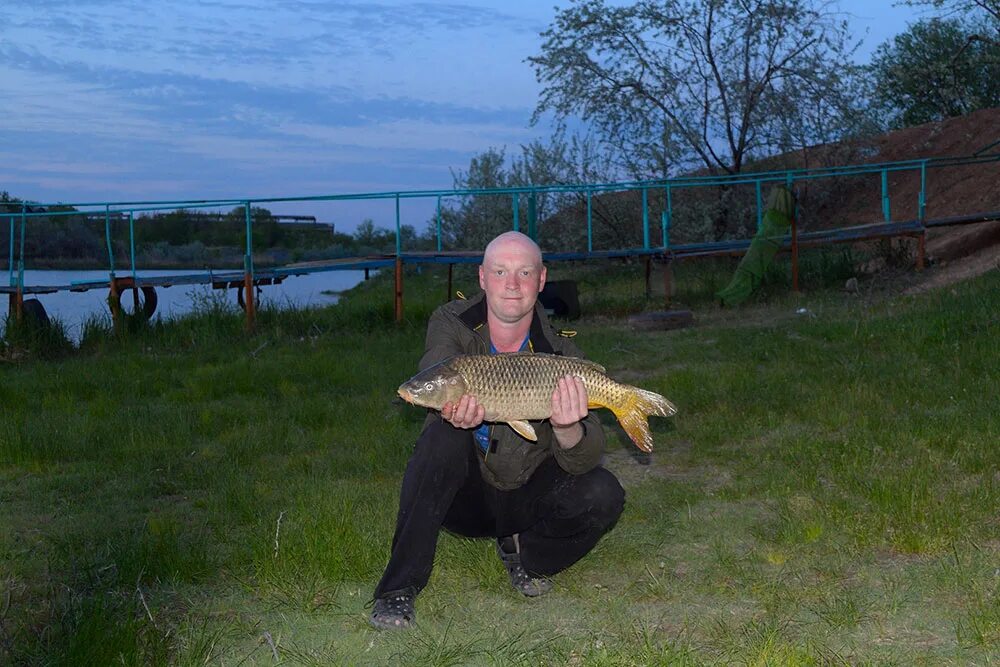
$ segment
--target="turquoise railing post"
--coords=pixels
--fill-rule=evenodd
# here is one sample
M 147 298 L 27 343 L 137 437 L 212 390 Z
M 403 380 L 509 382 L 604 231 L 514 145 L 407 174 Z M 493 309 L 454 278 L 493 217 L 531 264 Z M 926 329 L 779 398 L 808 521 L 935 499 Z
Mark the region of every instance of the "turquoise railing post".
M 253 249 L 252 244 L 252 218 L 251 203 L 247 200 L 244 204 L 246 236 L 246 246 L 244 262 L 244 268 L 246 273 L 252 277 L 253 273 L 253 257 L 252 253 Z
M 887 170 L 883 169 L 881 172 L 882 204 L 884 222 L 891 222 L 890 202 L 888 190 L 888 181 Z
M 535 189 L 533 188 L 529 195 L 527 216 L 528 214 L 528 236 L 537 242 L 537 194 Z
M 129 224 L 130 246 L 130 253 L 131 269 L 133 280 L 133 282 L 136 278 L 135 244 L 134 223 L 134 212 L 130 210 L 129 213 Z
M 586 220 L 587 242 L 587 252 L 589 253 L 593 252 L 592 218 L 592 192 L 590 188 L 587 188 L 586 193 Z
M 9 284 L 12 288 L 14 285 L 14 268 L 15 264 L 14 260 L 15 238 L 15 219 L 13 215 L 9 215 L 9 220 L 9 263 Z
M 799 253 L 798 234 L 799 228 L 798 199 L 794 198 L 795 200 L 791 222 L 791 253 L 792 275 L 792 288 L 793 292 L 798 293 L 799 289 Z M 792 186 L 793 178 L 791 172 L 786 172 L 786 186 L 789 192 L 792 193 Z
M 436 227 L 436 248 L 439 253 L 442 249 L 442 220 L 441 197 L 439 194 L 437 198 Z
M 793 176 L 790 172 L 786 172 L 786 187 L 789 192 L 793 194 L 794 207 L 793 212 L 793 217 L 797 222 L 799 218 L 799 204 L 798 197 L 795 197 L 792 189 L 793 183 Z
M 24 263 L 25 249 L 26 221 L 26 203 L 22 203 L 20 231 L 19 259 L 18 262 L 18 280 L 17 284 L 19 289 L 23 292 L 24 286 L 24 281 L 25 261 Z
M 252 218 L 251 201 L 244 201 L 244 206 L 246 233 L 246 252 L 244 260 L 244 298 L 246 317 L 246 328 L 249 332 L 254 329 L 256 309 L 254 287 L 253 245 L 252 232 Z
M 648 189 L 644 187 L 642 189 L 642 212 L 643 234 L 643 248 L 648 250 L 650 246 L 649 233 L 649 222 L 648 199 Z
M 400 193 L 396 192 L 395 197 L 396 246 L 394 280 L 395 293 L 394 296 L 394 319 L 397 324 L 402 322 L 403 312 L 403 266 L 401 232 Z
M 105 223 L 106 241 L 109 259 L 109 273 L 111 278 L 114 279 L 115 275 L 115 271 L 113 247 L 111 231 L 110 213 L 110 209 L 109 205 L 105 205 Z
M 921 161 L 920 172 L 920 188 L 918 196 L 918 219 L 922 224 L 925 218 L 926 193 L 927 161 L 928 160 L 925 159 Z
M 662 216 L 662 245 L 664 250 L 669 249 L 669 232 L 671 224 L 672 208 L 672 202 L 671 187 L 668 185 L 665 189 L 665 205 Z
M 519 216 L 519 193 L 516 192 L 512 194 L 513 227 L 513 231 L 520 231 Z
M 399 193 L 396 193 L 395 198 L 395 214 L 396 236 L 396 254 L 398 258 L 401 254 L 402 249 L 401 236 L 401 226 L 400 203 L 400 197 Z
M 762 185 L 758 178 L 755 182 L 756 209 L 757 227 L 758 233 L 762 227 L 763 219 Z

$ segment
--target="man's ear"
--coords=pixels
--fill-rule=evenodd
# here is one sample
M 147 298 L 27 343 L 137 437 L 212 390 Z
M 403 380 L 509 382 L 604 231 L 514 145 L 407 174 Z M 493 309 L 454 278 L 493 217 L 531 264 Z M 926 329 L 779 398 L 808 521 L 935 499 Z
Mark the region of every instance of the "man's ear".
M 543 290 L 546 281 L 547 273 L 547 267 L 543 266 L 541 270 L 540 276 L 539 289 L 538 287 L 539 293 Z
M 478 269 L 479 277 L 479 283 L 481 288 L 485 291 L 486 287 L 484 273 L 484 269 L 481 264 Z

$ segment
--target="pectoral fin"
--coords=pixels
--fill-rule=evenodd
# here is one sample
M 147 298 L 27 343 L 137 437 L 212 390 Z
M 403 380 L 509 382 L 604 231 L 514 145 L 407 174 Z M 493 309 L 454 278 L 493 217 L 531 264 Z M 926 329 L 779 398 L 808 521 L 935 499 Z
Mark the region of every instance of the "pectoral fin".
M 537 441 L 537 436 L 534 429 L 528 421 L 521 420 L 517 421 L 508 421 L 507 424 L 516 432 L 524 438 L 530 441 Z

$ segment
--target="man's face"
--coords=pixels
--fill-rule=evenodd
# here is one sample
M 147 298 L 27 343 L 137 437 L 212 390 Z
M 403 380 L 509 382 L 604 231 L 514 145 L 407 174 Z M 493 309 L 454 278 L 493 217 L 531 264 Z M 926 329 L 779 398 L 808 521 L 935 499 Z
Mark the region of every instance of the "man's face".
M 485 293 L 489 313 L 501 322 L 514 323 L 531 314 L 538 296 L 545 283 L 546 271 L 536 251 L 526 244 L 513 241 L 499 243 L 487 253 L 479 270 L 480 284 Z

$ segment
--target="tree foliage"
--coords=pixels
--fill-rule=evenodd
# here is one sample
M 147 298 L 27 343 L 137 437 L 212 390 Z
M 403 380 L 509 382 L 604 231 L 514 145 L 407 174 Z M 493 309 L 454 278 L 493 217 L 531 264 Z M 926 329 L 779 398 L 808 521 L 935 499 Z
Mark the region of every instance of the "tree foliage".
M 532 208 L 536 222 L 537 239 L 544 248 L 585 249 L 587 236 L 585 213 L 586 192 L 584 184 L 617 181 L 623 173 L 598 139 L 588 135 L 567 135 L 565 128 L 558 128 L 547 141 L 535 140 L 509 155 L 506 149 L 493 147 L 472 157 L 468 170 L 453 174 L 454 189 L 528 188 L 532 186 L 567 186 L 565 190 L 522 192 L 517 197 L 518 215 L 521 231 L 529 232 Z M 445 247 L 481 250 L 495 235 L 513 228 L 514 198 L 512 194 L 483 194 L 469 194 L 445 203 L 442 212 L 442 236 Z M 592 201 L 593 234 L 596 247 L 624 247 L 638 243 L 632 212 L 609 198 L 594 197 Z
M 512 228 L 513 212 L 513 199 L 508 195 L 482 194 L 463 196 L 455 200 L 448 200 L 442 205 L 441 228 L 444 243 L 450 247 L 466 249 L 480 249 L 497 234 Z M 468 171 L 453 172 L 454 189 L 459 190 L 478 190 L 499 189 L 523 185 L 507 167 L 505 149 L 492 147 L 471 157 Z
M 835 20 L 822 3 L 799 0 L 639 0 L 630 6 L 611 7 L 602 0 L 579 0 L 559 13 L 546 32 L 540 54 L 529 59 L 543 88 L 535 118 L 548 111 L 560 118 L 579 116 L 594 125 L 606 139 L 621 146 L 635 177 L 665 177 L 685 169 L 702 168 L 713 174 L 740 172 L 747 160 L 831 139 L 829 128 L 846 135 L 863 115 L 860 100 L 847 85 L 855 73 L 846 22 Z
M 24 208 L 31 216 L 26 220 L 23 249 L 17 232 L 14 237 L 15 258 L 23 252 L 27 265 L 105 265 L 108 261 L 108 229 L 111 248 L 116 262 L 129 261 L 131 246 L 128 215 L 116 212 L 110 215 L 110 225 L 106 225 L 104 213 L 85 213 L 68 206 L 24 202 L 5 191 L 0 191 L 0 221 L 6 226 L 10 218 L 20 227 L 17 214 Z M 212 264 L 240 262 L 246 246 L 246 214 L 242 205 L 224 213 L 180 210 L 141 214 L 134 218 L 135 248 L 139 264 L 158 266 L 202 266 Z M 325 225 L 303 225 L 281 224 L 267 208 L 251 207 L 254 253 L 264 253 L 268 263 L 281 263 L 299 258 L 318 259 L 335 255 L 356 254 L 357 248 L 352 236 L 333 232 Z M 0 260 L 9 261 L 10 243 L 0 243 Z M 394 234 L 390 233 L 391 249 L 395 249 Z M 43 215 L 49 213 L 70 213 L 70 215 Z
M 913 6 L 930 6 L 941 12 L 944 16 L 949 17 L 956 15 L 964 15 L 968 16 L 983 15 L 992 19 L 992 28 L 1000 31 L 1000 0 L 909 0 L 906 4 Z
M 350 244 L 352 251 L 359 255 L 383 253 L 388 254 L 396 253 L 396 234 L 395 230 L 377 226 L 372 219 L 366 218 L 357 227 Z M 399 231 L 401 246 L 404 251 L 432 250 L 435 246 L 435 242 L 433 230 L 429 229 L 422 234 L 418 233 L 413 225 L 402 224 Z
M 879 109 L 887 127 L 895 129 L 966 114 L 974 110 L 1000 105 L 1000 42 L 968 38 L 989 28 L 982 20 L 953 18 L 949 19 L 934 18 L 913 24 L 906 31 L 880 46 L 874 54 L 870 68 L 874 82 L 873 106 Z

